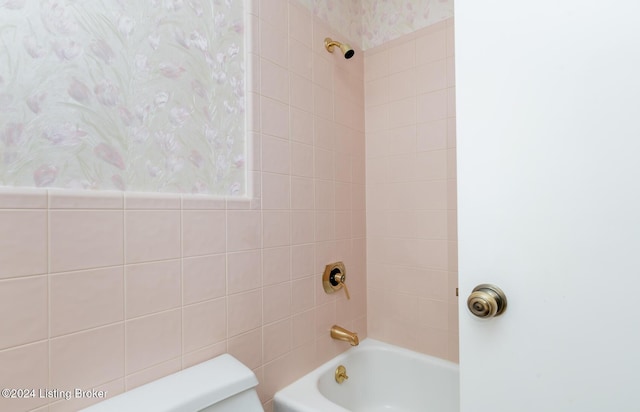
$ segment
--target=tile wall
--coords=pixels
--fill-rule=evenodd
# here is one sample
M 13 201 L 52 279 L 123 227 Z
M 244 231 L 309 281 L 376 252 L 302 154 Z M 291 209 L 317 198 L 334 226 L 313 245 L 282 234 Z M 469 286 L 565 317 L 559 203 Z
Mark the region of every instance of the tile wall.
M 274 392 L 349 347 L 328 337 L 330 325 L 337 323 L 367 337 L 365 208 L 364 59 L 360 51 L 350 61 L 324 51 L 323 38 L 336 35 L 295 0 L 253 0 L 248 34 L 252 40 L 249 88 L 252 104 L 249 128 L 252 142 L 254 197 L 250 200 L 218 200 L 214 198 L 111 192 L 74 192 L 4 188 L 0 193 L 0 382 L 0 387 L 65 389 L 96 388 L 108 390 L 111 396 L 228 351 L 254 370 L 260 381 L 259 393 L 268 412 Z M 0 411 L 73 411 L 96 400 L 35 399 L 27 400 L 0 400 Z M 324 264 L 343 259 L 347 268 L 351 301 L 341 293 L 326 296 L 320 282 Z
M 457 276 L 455 120 L 455 96 L 453 18 L 366 51 L 365 64 L 367 229 L 368 332 L 371 337 L 454 361 L 458 359 L 457 299 L 455 295 Z

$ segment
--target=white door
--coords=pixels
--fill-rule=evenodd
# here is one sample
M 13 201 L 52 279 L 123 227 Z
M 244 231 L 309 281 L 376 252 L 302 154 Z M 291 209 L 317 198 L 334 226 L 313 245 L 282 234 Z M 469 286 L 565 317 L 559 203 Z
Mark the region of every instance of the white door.
M 458 168 L 461 412 L 640 411 L 640 1 L 530 0 L 456 0 L 456 51 Z M 489 320 L 476 319 L 466 307 L 466 298 L 477 284 L 492 283 L 504 290 L 509 304 L 504 314 Z

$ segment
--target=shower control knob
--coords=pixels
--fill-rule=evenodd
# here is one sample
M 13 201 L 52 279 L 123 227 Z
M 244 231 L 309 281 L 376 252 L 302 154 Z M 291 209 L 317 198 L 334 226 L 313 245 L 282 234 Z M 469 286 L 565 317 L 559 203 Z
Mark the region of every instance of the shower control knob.
M 481 284 L 474 288 L 467 300 L 467 304 L 468 308 L 472 314 L 480 318 L 490 318 L 501 315 L 506 308 L 507 304 L 506 296 L 502 290 L 494 285 L 486 284 Z

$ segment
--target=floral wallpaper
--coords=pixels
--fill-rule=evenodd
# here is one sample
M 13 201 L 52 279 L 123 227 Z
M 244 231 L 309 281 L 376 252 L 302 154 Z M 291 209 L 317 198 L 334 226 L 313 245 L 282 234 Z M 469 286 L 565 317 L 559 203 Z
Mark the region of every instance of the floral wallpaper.
M 344 36 L 349 41 L 364 50 L 378 46 L 388 41 L 446 19 L 453 16 L 453 0 L 298 0 L 312 11 L 315 15 L 325 21 L 335 30 Z
M 89 189 L 242 195 L 246 192 L 243 1 L 231 0 L 0 0 L 0 185 Z
M 453 0 L 362 0 L 363 11 L 363 30 L 362 35 L 363 49 L 368 49 L 382 44 L 388 41 L 449 18 L 453 17 Z

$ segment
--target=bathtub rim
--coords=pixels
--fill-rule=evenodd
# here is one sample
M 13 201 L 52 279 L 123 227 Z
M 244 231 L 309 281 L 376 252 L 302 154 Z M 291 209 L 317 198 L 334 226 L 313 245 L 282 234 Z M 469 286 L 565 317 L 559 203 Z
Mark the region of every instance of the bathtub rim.
M 317 382 L 322 374 L 333 369 L 346 358 L 357 351 L 369 351 L 373 350 L 399 353 L 416 359 L 420 359 L 439 367 L 459 374 L 459 364 L 454 362 L 394 345 L 371 338 L 366 338 L 360 342 L 359 346 L 353 347 L 343 352 L 276 392 L 273 398 L 274 412 L 315 412 L 319 411 L 328 412 L 350 412 L 349 410 L 331 401 L 320 392 Z M 279 407 L 285 406 L 284 410 Z

